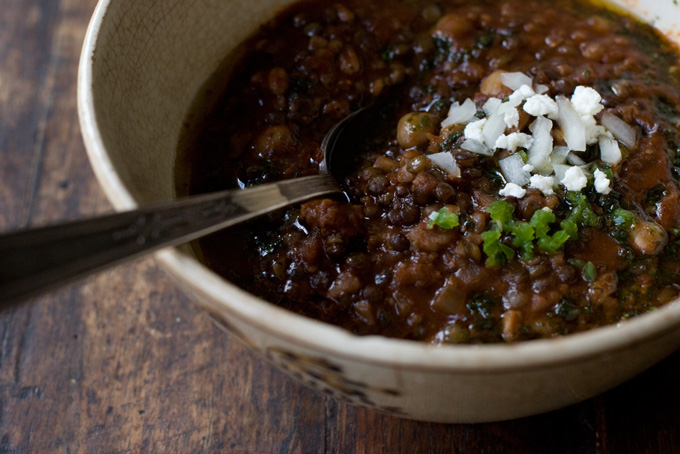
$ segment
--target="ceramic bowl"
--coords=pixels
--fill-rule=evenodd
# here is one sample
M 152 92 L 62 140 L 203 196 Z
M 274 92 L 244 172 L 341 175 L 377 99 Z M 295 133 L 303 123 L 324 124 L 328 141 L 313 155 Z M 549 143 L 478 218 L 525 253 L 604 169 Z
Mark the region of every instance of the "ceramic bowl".
M 374 336 L 358 337 L 340 329 L 282 310 L 232 285 L 201 264 L 187 247 L 159 251 L 156 258 L 220 325 L 273 364 L 303 382 L 336 398 L 407 418 L 444 422 L 474 422 L 510 419 L 552 410 L 589 398 L 619 384 L 661 360 L 680 346 L 680 303 L 676 302 L 627 322 L 561 338 L 504 345 L 464 346 L 435 346 Z M 173 166 L 182 123 L 197 92 L 227 54 L 287 1 L 283 0 L 162 0 L 102 0 L 97 6 L 85 40 L 79 72 L 78 103 L 82 131 L 89 158 L 104 191 L 118 211 L 174 197 Z M 669 0 L 623 1 L 621 5 L 654 24 L 680 45 L 680 5 Z

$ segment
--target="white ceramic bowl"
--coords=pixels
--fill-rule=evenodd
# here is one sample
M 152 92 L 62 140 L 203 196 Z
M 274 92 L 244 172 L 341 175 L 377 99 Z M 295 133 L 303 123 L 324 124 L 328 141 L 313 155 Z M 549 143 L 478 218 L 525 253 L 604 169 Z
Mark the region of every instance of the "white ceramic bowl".
M 357 337 L 342 330 L 280 309 L 243 291 L 219 277 L 196 260 L 187 247 L 161 251 L 156 257 L 186 290 L 197 298 L 198 304 L 238 338 L 291 375 L 332 396 L 408 418 L 445 422 L 473 422 L 509 419 L 551 410 L 589 398 L 627 380 L 680 347 L 680 302 L 620 324 L 562 338 L 505 345 L 465 346 L 436 346 L 377 337 Z M 182 122 L 198 90 L 228 52 L 287 0 L 162 0 L 101 0 L 95 11 L 84 44 L 79 74 L 78 103 L 82 130 L 90 160 L 106 194 L 117 210 L 131 209 L 140 204 L 174 198 L 173 165 Z M 680 44 L 680 6 L 669 0 L 621 1 L 622 5 L 659 27 Z

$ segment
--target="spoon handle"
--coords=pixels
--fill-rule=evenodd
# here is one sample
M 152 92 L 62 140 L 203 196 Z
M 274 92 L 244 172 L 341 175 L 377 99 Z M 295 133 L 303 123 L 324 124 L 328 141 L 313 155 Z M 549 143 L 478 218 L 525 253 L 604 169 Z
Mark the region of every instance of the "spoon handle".
M 338 185 L 330 175 L 322 174 L 242 189 L 196 196 L 149 207 L 66 223 L 30 229 L 0 235 L 0 307 L 38 293 L 44 290 L 162 247 L 181 244 L 266 213 L 313 198 L 340 192 Z

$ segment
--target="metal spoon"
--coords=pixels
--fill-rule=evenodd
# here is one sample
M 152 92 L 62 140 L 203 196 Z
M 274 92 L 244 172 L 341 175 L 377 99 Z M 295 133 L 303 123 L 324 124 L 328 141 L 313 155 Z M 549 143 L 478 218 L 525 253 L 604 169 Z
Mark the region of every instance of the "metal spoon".
M 354 142 L 364 128 L 353 127 L 365 123 L 372 114 L 372 108 L 356 111 L 337 123 L 327 134 L 322 143 L 324 158 L 319 175 L 304 177 L 238 190 L 232 190 L 196 196 L 124 212 L 43 227 L 27 229 L 0 235 L 0 307 L 26 298 L 56 286 L 163 247 L 178 245 L 293 204 L 320 197 L 342 192 L 336 180 L 339 169 L 343 172 Z

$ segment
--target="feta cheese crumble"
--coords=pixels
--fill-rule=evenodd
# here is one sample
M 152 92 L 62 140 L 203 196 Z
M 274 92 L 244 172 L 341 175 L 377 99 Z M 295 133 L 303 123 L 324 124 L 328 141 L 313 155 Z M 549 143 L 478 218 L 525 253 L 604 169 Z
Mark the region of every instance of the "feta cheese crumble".
M 599 169 L 596 169 L 594 173 L 595 180 L 594 181 L 594 186 L 597 192 L 606 195 L 611 192 L 610 181 L 606 174 Z
M 545 195 L 553 195 L 554 193 L 553 187 L 554 183 L 554 178 L 551 176 L 546 176 L 535 174 L 530 177 L 529 187 L 538 189 Z
M 496 140 L 495 148 L 501 148 L 506 149 L 513 152 L 517 150 L 517 148 L 528 148 L 531 146 L 533 139 L 530 135 L 524 133 L 514 132 L 507 135 L 502 135 Z
M 509 182 L 499 191 L 499 195 L 503 197 L 514 197 L 519 199 L 524 197 L 526 194 L 526 189 L 525 189 L 517 184 Z
M 539 116 L 546 116 L 552 119 L 557 119 L 558 111 L 558 104 L 551 98 L 544 94 L 530 96 L 523 105 L 523 110 L 531 115 L 538 117 Z
M 565 173 L 564 178 L 560 182 L 564 185 L 567 190 L 574 191 L 580 191 L 587 186 L 587 178 L 583 171 L 580 167 L 573 166 L 568 169 Z
M 577 113 L 582 116 L 593 116 L 603 110 L 604 106 L 600 103 L 602 99 L 599 93 L 591 87 L 577 86 L 571 98 L 571 101 Z
M 476 140 L 482 143 L 484 142 L 484 137 L 482 131 L 488 119 L 484 118 L 479 120 L 471 122 L 467 124 L 464 130 L 464 135 L 466 139 L 471 139 Z

